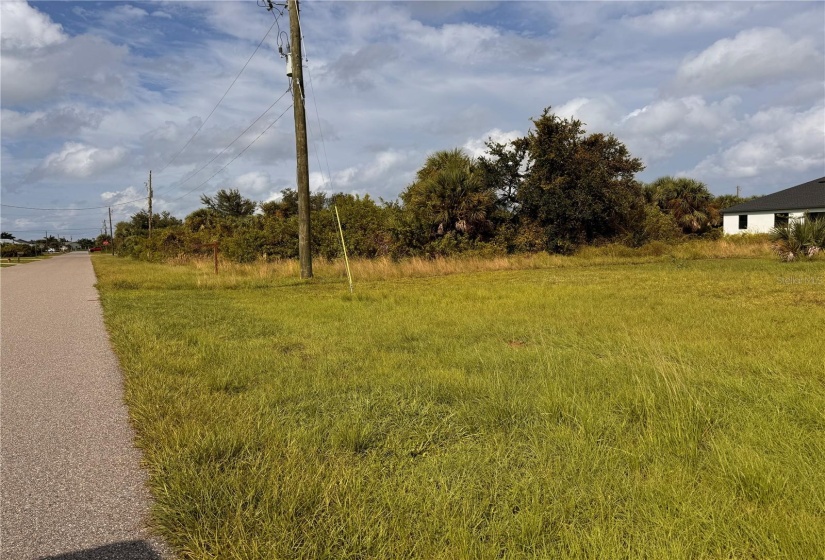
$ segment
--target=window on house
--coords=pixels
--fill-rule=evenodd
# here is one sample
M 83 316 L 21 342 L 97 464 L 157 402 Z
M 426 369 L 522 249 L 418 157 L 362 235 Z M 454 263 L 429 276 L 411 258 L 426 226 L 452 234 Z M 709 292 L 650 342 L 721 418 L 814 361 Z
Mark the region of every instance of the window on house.
M 825 220 L 825 212 L 812 212 L 808 214 L 809 218 L 811 221 L 818 220 Z
M 748 225 L 748 215 L 739 215 L 739 228 L 740 230 L 745 229 L 747 229 Z
M 774 227 L 778 227 L 787 226 L 789 219 L 789 213 L 775 213 Z

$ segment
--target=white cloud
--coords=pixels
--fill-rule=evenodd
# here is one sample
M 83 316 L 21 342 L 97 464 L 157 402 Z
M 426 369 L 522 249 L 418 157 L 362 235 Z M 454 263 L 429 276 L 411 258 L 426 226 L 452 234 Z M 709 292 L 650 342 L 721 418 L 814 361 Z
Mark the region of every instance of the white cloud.
M 46 157 L 38 170 L 38 176 L 49 176 L 79 178 L 88 178 L 117 166 L 123 161 L 126 155 L 126 150 L 120 146 L 108 149 L 101 149 L 75 142 L 67 142 L 58 153 L 53 153 Z
M 74 135 L 84 128 L 96 128 L 104 117 L 101 111 L 93 112 L 80 107 L 66 105 L 54 108 L 47 111 L 19 112 L 5 108 L 0 111 L 2 115 L 3 134 L 8 137 L 21 138 L 56 138 Z
M 119 5 L 112 9 L 107 11 L 105 15 L 106 18 L 113 22 L 119 22 L 130 21 L 140 19 L 149 15 L 147 11 L 128 4 Z
M 65 40 L 58 48 L 42 49 L 26 54 L 4 52 L 2 56 L 2 96 L 4 105 L 28 104 L 75 94 L 84 94 L 107 100 L 122 99 L 132 88 L 137 78 L 133 69 L 127 69 L 124 63 L 128 55 L 128 48 L 114 45 L 98 37 L 84 35 Z
M 360 165 L 348 167 L 338 172 L 334 172 L 331 184 L 317 183 L 318 187 L 330 188 L 336 191 L 353 192 L 353 191 L 383 194 L 390 190 L 401 190 L 411 181 L 418 166 L 422 165 L 424 160 L 422 155 L 415 152 L 389 149 L 380 151 L 373 156 L 372 160 Z
M 0 118 L 2 125 L 4 135 L 12 137 L 24 134 L 29 129 L 40 119 L 44 117 L 45 113 L 41 111 L 27 113 L 19 112 L 3 108 L 0 111 Z
M 482 156 L 487 152 L 486 142 L 492 140 L 493 142 L 505 144 L 523 136 L 523 134 L 516 130 L 505 132 L 497 128 L 494 128 L 478 138 L 469 138 L 462 147 L 468 154 L 475 158 Z
M 119 191 L 109 191 L 103 192 L 100 196 L 101 204 L 112 207 L 113 217 L 113 222 L 125 220 L 134 213 L 146 207 L 146 192 L 142 189 L 138 189 L 133 186 L 129 186 Z
M 774 108 L 759 112 L 748 119 L 744 124 L 748 129 L 748 133 L 742 135 L 742 139 L 701 161 L 691 173 L 732 178 L 747 178 L 762 175 L 774 176 L 778 173 L 789 172 L 810 172 L 820 175 L 825 168 L 825 104 L 805 111 L 795 112 L 787 108 Z
M 703 29 L 715 29 L 725 27 L 738 20 L 752 9 L 752 5 L 743 3 L 675 3 L 645 14 L 623 17 L 622 21 L 635 31 L 659 35 L 684 34 L 691 34 Z
M 236 178 L 231 183 L 231 188 L 235 188 L 245 196 L 249 198 L 254 198 L 259 195 L 270 191 L 273 187 L 271 178 L 268 172 L 254 171 L 243 174 Z
M 0 20 L 2 20 L 2 27 L 0 31 L 0 43 L 3 49 L 17 50 L 36 49 L 63 43 L 67 38 L 61 25 L 53 23 L 50 18 L 31 6 L 27 2 L 15 1 L 5 1 L 0 4 Z
M 770 28 L 756 28 L 740 32 L 734 38 L 719 40 L 696 56 L 686 59 L 679 68 L 671 88 L 675 90 L 698 91 L 718 90 L 731 87 L 744 86 L 754 87 L 790 78 L 821 77 L 823 73 L 823 56 L 810 38 L 793 39 L 780 29 Z
M 605 95 L 595 98 L 582 97 L 573 99 L 562 105 L 552 109 L 558 117 L 570 119 L 574 118 L 583 121 L 588 132 L 608 132 L 614 130 L 614 125 L 622 113 L 622 110 L 616 101 L 609 96 Z
M 736 96 L 730 96 L 718 102 L 708 103 L 703 97 L 695 95 L 681 98 L 670 98 L 659 100 L 628 114 L 613 128 L 628 145 L 632 152 L 641 157 L 647 162 L 657 161 L 670 157 L 688 145 L 702 145 L 706 147 L 716 145 L 724 139 L 731 138 L 741 129 L 735 113 L 742 100 Z

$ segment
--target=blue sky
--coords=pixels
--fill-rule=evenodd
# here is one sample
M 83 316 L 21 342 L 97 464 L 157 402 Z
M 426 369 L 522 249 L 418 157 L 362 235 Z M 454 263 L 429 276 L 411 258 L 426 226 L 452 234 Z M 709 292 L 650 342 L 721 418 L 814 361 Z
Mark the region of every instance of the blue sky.
M 705 182 L 714 193 L 763 194 L 825 175 L 825 2 L 336 2 L 305 0 L 302 4 L 307 69 L 311 188 L 373 195 L 392 201 L 409 182 L 429 152 L 456 147 L 480 155 L 485 138 L 506 139 L 525 134 L 543 108 L 584 121 L 589 132 L 614 132 L 648 168 L 638 177 L 645 182 L 666 174 L 690 176 Z M 277 53 L 277 25 L 209 121 L 205 119 L 271 26 L 274 16 L 251 0 L 224 2 L 4 2 L 0 8 L 2 87 L 2 205 L 0 227 L 24 238 L 42 236 L 43 230 L 75 238 L 97 234 L 107 210 L 29 210 L 10 207 L 85 208 L 111 205 L 116 222 L 144 207 L 145 182 L 152 168 L 156 211 L 168 210 L 180 218 L 200 206 L 199 194 L 235 187 L 252 200 L 271 200 L 284 188 L 294 187 L 294 144 L 288 94 L 222 155 L 222 151 L 287 89 L 284 62 Z M 223 171 L 217 172 L 282 113 L 283 117 Z M 201 125 L 197 137 L 169 164 Z M 286 13 L 279 28 L 289 30 Z

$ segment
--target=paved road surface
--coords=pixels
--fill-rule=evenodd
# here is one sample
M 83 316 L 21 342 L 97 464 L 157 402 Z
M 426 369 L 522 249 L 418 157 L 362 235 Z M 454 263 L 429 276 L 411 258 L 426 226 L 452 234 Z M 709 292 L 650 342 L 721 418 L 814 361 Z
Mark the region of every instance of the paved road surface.
M 139 468 L 140 452 L 133 447 L 133 436 L 123 402 L 121 373 L 105 332 L 89 254 L 75 253 L 3 269 L 0 275 L 0 313 L 2 341 L 0 392 L 0 557 L 4 560 L 48 559 L 53 560 L 156 560 L 168 557 L 160 544 L 145 530 L 149 500 L 144 474 Z

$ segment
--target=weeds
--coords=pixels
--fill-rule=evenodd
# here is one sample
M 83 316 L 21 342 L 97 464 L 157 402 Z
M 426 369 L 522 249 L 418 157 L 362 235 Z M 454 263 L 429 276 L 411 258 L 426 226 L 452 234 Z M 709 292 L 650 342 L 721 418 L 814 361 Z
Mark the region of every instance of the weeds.
M 686 244 L 657 254 L 620 256 L 612 246 L 570 258 L 545 255 L 494 260 L 363 262 L 355 296 L 350 296 L 338 263 L 319 263 L 313 283 L 296 282 L 290 262 L 229 266 L 216 276 L 198 263 L 169 266 L 98 256 L 94 258 L 108 327 L 126 375 L 126 395 L 156 497 L 153 521 L 183 558 L 766 558 L 822 558 L 821 535 L 825 533 L 825 428 L 821 324 L 825 323 L 825 297 L 818 285 L 778 283 L 788 266 L 768 258 L 718 260 L 738 252 L 724 244 Z M 792 264 L 799 274 L 825 279 L 823 262 Z M 761 242 L 741 248 L 749 256 L 765 255 L 770 248 Z

